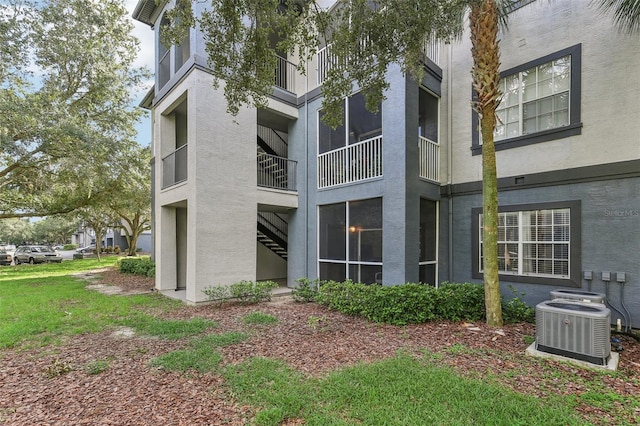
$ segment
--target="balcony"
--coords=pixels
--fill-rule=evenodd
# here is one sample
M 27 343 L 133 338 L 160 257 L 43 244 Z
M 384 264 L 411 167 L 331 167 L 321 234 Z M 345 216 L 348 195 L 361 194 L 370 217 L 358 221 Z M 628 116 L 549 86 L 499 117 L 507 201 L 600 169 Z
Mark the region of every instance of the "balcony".
M 331 51 L 331 46 L 329 45 L 318 51 L 317 56 L 318 61 L 317 62 L 318 66 L 317 71 L 317 82 L 319 85 L 323 83 L 327 76 L 329 71 L 336 60 Z
M 187 180 L 187 143 L 163 158 L 162 159 L 162 189 L 164 189 Z
M 291 93 L 295 93 L 296 66 L 284 58 L 277 56 L 277 61 L 275 73 L 275 86 Z
M 440 146 L 438 143 L 421 136 L 419 136 L 419 174 L 421 178 L 424 178 L 434 182 L 439 183 L 440 169 L 440 163 L 439 154 Z
M 318 188 L 322 188 L 368 180 L 383 175 L 382 135 L 335 150 L 318 155 Z
M 257 152 L 257 184 L 259 187 L 290 191 L 296 191 L 296 176 L 297 162 L 286 158 L 273 155 L 262 152 Z
M 318 50 L 317 57 L 317 81 L 318 85 L 321 85 L 327 77 L 329 71 L 337 62 L 336 56 L 332 54 L 331 45 L 327 45 L 327 46 Z M 439 65 L 439 43 L 435 36 L 424 42 L 423 51 L 424 55 L 437 65 Z

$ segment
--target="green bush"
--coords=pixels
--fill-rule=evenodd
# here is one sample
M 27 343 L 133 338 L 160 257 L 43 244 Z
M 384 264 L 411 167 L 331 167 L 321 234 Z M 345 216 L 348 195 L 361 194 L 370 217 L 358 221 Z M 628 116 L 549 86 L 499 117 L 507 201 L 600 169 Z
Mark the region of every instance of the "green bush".
M 295 281 L 299 284 L 297 288 L 292 289 L 292 295 L 293 299 L 297 302 L 307 303 L 315 301 L 318 293 L 319 285 L 319 280 L 317 279 L 312 281 L 312 280 L 306 278 L 302 278 Z
M 119 268 L 120 272 L 151 277 L 155 277 L 155 263 L 148 257 L 140 257 L 138 258 L 124 258 L 119 261 Z
M 374 322 L 401 325 L 426 322 L 431 320 L 470 321 L 485 320 L 484 288 L 481 284 L 467 283 L 444 283 L 438 288 L 429 285 L 411 283 L 395 286 L 365 285 L 348 280 L 344 282 L 327 281 L 321 283 L 319 290 L 314 296 L 315 301 L 345 314 L 359 316 Z M 503 302 L 503 316 L 505 322 L 533 322 L 535 312 L 517 297 Z M 304 285 L 310 286 L 307 279 Z M 308 290 L 304 288 L 303 295 Z
M 252 304 L 271 300 L 271 292 L 273 288 L 277 288 L 278 284 L 272 281 L 260 281 L 256 282 L 243 280 L 239 282 L 231 284 L 230 286 L 209 286 L 202 291 L 208 296 L 209 300 L 218 301 L 222 302 L 231 299 L 235 299 L 243 303 Z
M 535 321 L 535 309 L 529 306 L 517 296 L 515 296 L 509 299 L 503 296 L 502 301 L 502 306 L 503 322 L 508 323 L 529 322 L 531 323 Z M 513 293 L 517 293 L 513 286 L 508 286 Z M 524 296 L 524 293 L 520 293 L 520 296 Z
M 467 283 L 442 283 L 436 292 L 435 317 L 453 321 L 467 320 L 465 321 L 476 321 L 485 319 L 484 288 L 481 284 Z
M 63 249 L 64 250 L 74 250 L 78 247 L 77 244 L 64 244 Z

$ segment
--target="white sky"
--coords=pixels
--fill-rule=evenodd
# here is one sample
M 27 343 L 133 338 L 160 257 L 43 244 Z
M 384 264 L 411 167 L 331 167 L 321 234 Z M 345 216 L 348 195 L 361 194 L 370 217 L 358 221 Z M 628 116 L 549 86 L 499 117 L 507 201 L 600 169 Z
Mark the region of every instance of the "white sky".
M 135 68 L 144 66 L 149 69 L 152 73 L 155 72 L 154 57 L 154 31 L 147 25 L 135 20 L 131 16 L 139 0 L 125 0 L 125 6 L 129 13 L 129 18 L 133 23 L 134 27 L 132 34 L 140 40 L 140 51 L 138 52 L 137 59 L 134 64 Z M 151 141 L 151 122 L 148 111 L 146 116 L 140 121 L 136 127 L 138 134 L 137 140 L 139 144 L 145 146 L 150 145 Z M 143 98 L 154 82 L 152 77 L 146 85 L 146 90 L 134 92 L 135 106 L 139 105 Z

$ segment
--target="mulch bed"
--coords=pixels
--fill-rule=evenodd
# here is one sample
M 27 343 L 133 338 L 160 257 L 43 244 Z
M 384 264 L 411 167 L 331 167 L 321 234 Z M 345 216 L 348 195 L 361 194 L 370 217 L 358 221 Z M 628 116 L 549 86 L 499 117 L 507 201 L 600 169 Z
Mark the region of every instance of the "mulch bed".
M 524 354 L 528 337 L 535 335 L 534 324 L 514 324 L 497 329 L 481 324 L 439 322 L 401 327 L 373 324 L 358 318 L 346 316 L 317 305 L 296 303 L 287 298 L 279 298 L 272 302 L 256 305 L 188 306 L 166 313 L 154 312 L 167 318 L 209 318 L 220 324 L 212 332 L 245 331 L 251 334 L 249 340 L 220 349 L 226 363 L 237 363 L 253 356 L 276 357 L 306 375 L 321 376 L 333 370 L 363 362 L 370 362 L 393 356 L 400 350 L 423 355 L 425 351 L 442 354 L 441 363 L 455 368 L 464 375 L 481 378 L 513 372 L 503 383 L 517 391 L 530 395 L 544 396 L 549 390 L 561 394 L 579 394 L 586 391 L 583 381 L 601 377 L 605 389 L 634 399 L 640 395 L 640 344 L 629 336 L 620 336 L 624 348 L 617 373 L 613 375 L 554 361 L 542 361 Z M 183 348 L 187 340 L 170 341 L 134 335 L 115 329 L 69 338 L 62 345 L 39 348 L 21 348 L 0 351 L 0 424 L 13 425 L 244 425 L 253 417 L 253 408 L 240 405 L 226 394 L 221 376 L 209 374 L 182 374 L 167 372 L 150 365 L 150 360 L 164 353 Z M 119 286 L 118 295 L 149 292 L 153 290 L 153 279 L 128 275 L 109 269 L 100 272 L 101 280 L 91 279 L 89 285 Z M 275 316 L 280 322 L 267 326 L 248 326 L 241 320 L 247 313 L 256 311 Z M 577 409 L 591 422 L 604 425 L 614 422 L 609 413 L 582 406 Z M 549 378 L 549 369 L 568 373 L 576 379 L 559 382 Z M 108 369 L 93 375 L 91 368 L 101 361 L 107 361 Z M 625 419 L 629 424 L 638 423 L 639 411 Z

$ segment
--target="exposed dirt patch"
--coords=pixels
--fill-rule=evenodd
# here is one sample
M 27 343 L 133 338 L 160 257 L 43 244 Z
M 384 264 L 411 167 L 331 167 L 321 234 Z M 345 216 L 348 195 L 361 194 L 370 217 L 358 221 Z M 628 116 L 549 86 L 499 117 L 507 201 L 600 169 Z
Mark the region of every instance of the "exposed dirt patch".
M 612 375 L 553 361 L 545 361 L 523 354 L 535 332 L 533 324 L 515 324 L 496 329 L 480 324 L 441 322 L 401 327 L 371 324 L 361 319 L 346 316 L 313 304 L 298 304 L 286 299 L 278 299 L 273 302 L 250 306 L 238 305 L 183 307 L 176 311 L 156 314 L 172 318 L 210 318 L 220 325 L 212 333 L 242 330 L 251 334 L 250 340 L 221 349 L 225 363 L 236 363 L 253 356 L 278 358 L 307 375 L 320 376 L 332 370 L 362 362 L 370 362 L 395 355 L 400 350 L 420 354 L 427 352 L 438 355 L 438 361 L 472 377 L 504 377 L 500 380 L 515 391 L 542 397 L 550 391 L 563 394 L 580 394 L 592 390 L 585 387 L 585 380 L 600 379 L 604 390 L 635 399 L 640 393 L 640 344 L 630 337 L 620 336 L 623 348 L 618 373 Z M 69 339 L 62 346 L 0 351 L 0 425 L 49 425 L 245 425 L 253 415 L 252 409 L 238 404 L 225 394 L 222 377 L 214 375 L 170 373 L 150 366 L 150 360 L 165 353 L 185 347 L 186 341 L 169 341 L 139 336 L 129 329 L 119 328 Z M 100 280 L 92 280 L 90 285 L 118 286 L 117 295 L 152 291 L 153 279 L 122 274 L 110 269 L 99 272 Z M 241 319 L 254 310 L 276 316 L 280 322 L 267 326 L 247 326 Z M 577 409 L 592 422 L 603 425 L 615 423 L 609 413 L 582 406 Z M 552 376 L 554 371 L 561 371 L 576 379 L 560 382 Z M 638 412 L 624 420 L 634 425 L 640 416 Z M 96 375 L 92 369 L 98 362 L 107 367 Z

